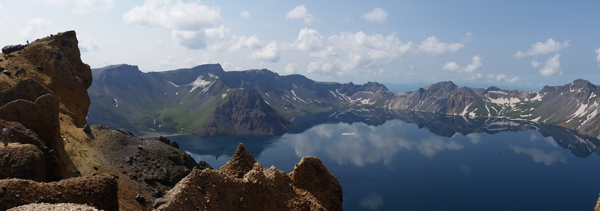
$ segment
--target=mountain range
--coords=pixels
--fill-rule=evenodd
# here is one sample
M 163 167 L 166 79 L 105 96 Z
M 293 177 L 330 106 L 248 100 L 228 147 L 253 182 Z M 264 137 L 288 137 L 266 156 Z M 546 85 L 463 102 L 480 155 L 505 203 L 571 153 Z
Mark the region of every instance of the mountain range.
M 135 66 L 123 64 L 110 66 L 92 70 L 93 82 L 88 91 L 91 101 L 87 121 L 92 124 L 102 124 L 112 127 L 123 127 L 135 133 L 151 135 L 155 132 L 204 135 L 255 134 L 277 134 L 294 127 L 294 118 L 344 108 L 380 108 L 396 110 L 406 110 L 469 117 L 491 117 L 530 121 L 555 125 L 578 131 L 583 134 L 595 137 L 599 135 L 598 96 L 600 91 L 597 86 L 583 79 L 578 79 L 569 84 L 561 86 L 547 86 L 537 92 L 502 89 L 496 87 L 482 88 L 459 87 L 450 81 L 441 82 L 420 88 L 412 92 L 394 93 L 381 84 L 372 81 L 362 85 L 350 83 L 317 82 L 298 74 L 282 76 L 266 69 L 241 71 L 224 71 L 219 64 L 200 65 L 193 68 L 158 72 L 143 73 Z

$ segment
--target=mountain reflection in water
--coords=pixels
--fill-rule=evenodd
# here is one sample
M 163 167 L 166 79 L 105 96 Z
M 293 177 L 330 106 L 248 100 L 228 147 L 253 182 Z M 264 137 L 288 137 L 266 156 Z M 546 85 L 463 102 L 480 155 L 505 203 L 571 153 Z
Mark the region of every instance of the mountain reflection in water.
M 178 142 L 181 149 L 189 153 L 197 160 L 205 160 L 216 169 L 222 166 L 234 152 L 239 142 L 244 143 L 252 155 L 265 167 L 273 165 L 286 172 L 291 172 L 302 156 L 317 156 L 339 180 L 344 192 L 344 210 L 571 210 L 592 209 L 600 192 L 600 168 L 600 159 L 594 156 L 583 160 L 594 152 L 598 154 L 598 139 L 581 135 L 574 131 L 559 127 L 533 122 L 492 118 L 470 118 L 418 112 L 378 109 L 343 109 L 313 115 L 295 118 L 296 127 L 279 136 L 246 135 L 213 137 L 177 136 L 170 139 Z

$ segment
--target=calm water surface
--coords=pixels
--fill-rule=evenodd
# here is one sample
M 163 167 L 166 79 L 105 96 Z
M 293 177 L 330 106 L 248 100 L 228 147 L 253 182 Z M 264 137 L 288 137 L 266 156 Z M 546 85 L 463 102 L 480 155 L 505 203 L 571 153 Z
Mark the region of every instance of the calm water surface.
M 192 155 L 197 161 L 204 160 L 216 169 L 226 163 L 236 149 L 238 143 L 243 143 L 259 163 L 266 168 L 273 166 L 288 173 L 292 171 L 295 164 L 304 156 L 318 156 L 332 174 L 337 177 L 343 188 L 345 210 L 592 210 L 600 192 L 600 159 L 597 147 L 600 143 L 597 139 L 581 136 L 562 128 L 534 123 L 496 119 L 468 119 L 460 117 L 447 117 L 431 114 L 382 111 L 346 110 L 345 113 L 338 111 L 294 120 L 299 126 L 279 136 L 229 136 L 219 137 L 177 136 L 170 139 L 178 142 L 181 149 Z

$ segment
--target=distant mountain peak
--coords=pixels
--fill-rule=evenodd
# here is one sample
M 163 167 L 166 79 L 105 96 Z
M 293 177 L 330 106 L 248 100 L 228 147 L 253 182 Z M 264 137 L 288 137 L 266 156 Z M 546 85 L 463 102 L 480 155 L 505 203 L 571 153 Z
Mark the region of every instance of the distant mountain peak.
M 441 92 L 445 93 L 450 92 L 459 87 L 451 81 L 443 81 L 431 85 L 427 87 L 425 87 L 426 90 L 430 92 Z

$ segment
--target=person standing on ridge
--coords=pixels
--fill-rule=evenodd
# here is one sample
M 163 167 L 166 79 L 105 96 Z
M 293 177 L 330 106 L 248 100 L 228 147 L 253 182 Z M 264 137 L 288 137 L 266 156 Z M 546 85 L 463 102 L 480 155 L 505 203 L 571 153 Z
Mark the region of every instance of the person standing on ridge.
M 8 138 L 9 130 L 7 128 L 3 128 L 2 133 L 3 140 L 5 148 L 8 144 Z

